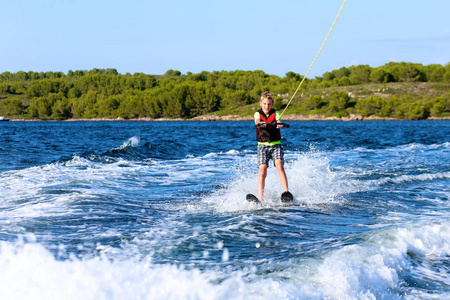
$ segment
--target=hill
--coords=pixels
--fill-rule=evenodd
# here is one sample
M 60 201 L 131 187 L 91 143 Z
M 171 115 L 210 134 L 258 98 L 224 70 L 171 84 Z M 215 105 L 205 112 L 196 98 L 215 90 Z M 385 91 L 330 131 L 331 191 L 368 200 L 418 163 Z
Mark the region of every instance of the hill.
M 263 91 L 270 90 L 276 96 L 275 107 L 281 110 L 285 108 L 303 78 L 300 74 L 289 72 L 283 77 L 267 74 L 262 71 L 220 71 L 182 74 L 175 70 L 169 70 L 163 75 L 151 75 L 140 73 L 121 75 L 114 69 L 94 69 L 89 71 L 70 71 L 66 74 L 59 72 L 5 72 L 0 74 L 0 115 L 15 119 L 49 120 L 134 119 L 251 119 L 252 114 L 259 106 L 259 97 Z M 389 63 L 377 68 L 362 65 L 334 70 L 314 79 L 306 79 L 298 93 L 287 108 L 285 118 L 292 119 L 354 119 L 381 118 L 410 119 L 450 118 L 450 65 L 424 65 L 409 63 Z
M 299 97 L 295 97 L 286 109 L 287 104 L 292 97 L 289 93 L 277 95 L 277 109 L 284 112 L 284 120 L 354 120 L 411 119 L 450 119 L 449 109 L 450 83 L 432 83 L 402 82 L 400 83 L 366 84 L 308 90 L 303 92 Z M 231 110 L 219 111 L 214 114 L 198 117 L 197 119 L 211 120 L 218 119 L 239 119 L 252 120 L 252 115 L 259 107 L 258 102 Z

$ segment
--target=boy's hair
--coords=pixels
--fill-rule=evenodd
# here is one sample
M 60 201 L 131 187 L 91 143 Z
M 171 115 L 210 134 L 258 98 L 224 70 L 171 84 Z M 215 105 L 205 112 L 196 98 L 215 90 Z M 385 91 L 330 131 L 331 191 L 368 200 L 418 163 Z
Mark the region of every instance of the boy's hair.
M 264 100 L 262 99 L 267 99 L 272 101 L 272 102 L 274 101 L 274 97 L 272 93 L 268 91 L 266 91 L 262 93 L 260 101 Z

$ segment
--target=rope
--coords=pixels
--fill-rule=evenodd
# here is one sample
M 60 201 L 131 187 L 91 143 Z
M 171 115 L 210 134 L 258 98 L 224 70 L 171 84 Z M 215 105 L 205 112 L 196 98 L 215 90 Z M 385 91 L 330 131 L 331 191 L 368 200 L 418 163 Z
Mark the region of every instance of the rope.
M 344 0 L 342 5 L 330 29 L 326 37 L 319 50 L 310 66 L 302 80 L 295 91 L 293 95 L 284 109 L 280 115 L 280 118 L 290 104 L 297 93 L 305 80 L 311 69 L 318 57 L 321 52 L 331 33 L 342 11 L 347 0 Z

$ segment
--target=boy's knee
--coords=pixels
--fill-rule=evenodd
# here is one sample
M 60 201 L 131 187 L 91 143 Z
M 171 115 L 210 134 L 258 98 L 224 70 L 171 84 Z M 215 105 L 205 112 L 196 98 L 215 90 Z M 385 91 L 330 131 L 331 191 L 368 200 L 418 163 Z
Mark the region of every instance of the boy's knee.
M 267 172 L 267 165 L 260 165 L 259 170 L 260 177 L 261 176 L 266 176 Z
M 275 163 L 276 168 L 279 169 L 283 169 L 284 167 L 284 162 L 281 160 L 277 160 Z

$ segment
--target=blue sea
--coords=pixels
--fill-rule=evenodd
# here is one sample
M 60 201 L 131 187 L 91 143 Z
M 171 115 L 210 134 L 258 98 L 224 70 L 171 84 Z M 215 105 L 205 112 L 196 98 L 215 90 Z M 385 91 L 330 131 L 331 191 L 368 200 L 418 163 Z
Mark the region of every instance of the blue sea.
M 252 122 L 115 121 L 79 122 L 0 122 L 0 299 L 324 299 L 450 299 L 450 121 L 320 121 L 312 122 L 292 121 L 290 129 L 282 129 L 286 173 L 296 202 L 286 207 L 279 200 L 282 190 L 275 167 L 269 166 L 264 203 L 260 205 L 246 202 L 246 193 L 257 194 L 256 135 Z

